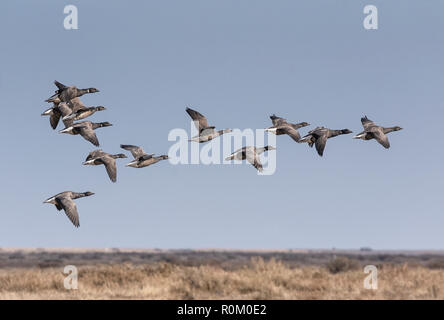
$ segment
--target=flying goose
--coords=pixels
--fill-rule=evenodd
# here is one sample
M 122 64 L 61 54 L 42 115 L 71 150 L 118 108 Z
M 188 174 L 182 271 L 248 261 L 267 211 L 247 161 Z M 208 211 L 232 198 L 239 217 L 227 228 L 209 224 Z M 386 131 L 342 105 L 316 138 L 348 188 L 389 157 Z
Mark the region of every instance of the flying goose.
M 247 146 L 237 150 L 225 159 L 226 160 L 228 161 L 233 160 L 245 160 L 245 159 L 256 168 L 259 172 L 263 172 L 263 167 L 260 161 L 259 156 L 261 154 L 266 151 L 271 150 L 275 150 L 276 148 L 272 146 L 259 147 L 259 148 L 252 146 Z
M 67 102 L 72 99 L 83 95 L 88 93 L 92 93 L 99 92 L 99 90 L 95 88 L 79 89 L 77 87 L 73 86 L 66 86 L 57 81 L 54 81 L 54 83 L 58 88 L 58 90 L 56 90 L 54 95 L 47 99 L 46 102 L 53 102 L 57 100 L 58 99 L 63 102 Z
M 65 133 L 73 135 L 77 135 L 79 134 L 85 139 L 90 142 L 95 146 L 99 146 L 99 142 L 94 130 L 98 128 L 112 126 L 112 124 L 108 122 L 94 123 L 90 121 L 83 121 L 74 124 L 64 129 L 59 131 L 59 133 Z
M 158 162 L 162 160 L 164 160 L 168 159 L 168 155 L 163 155 L 155 157 L 154 154 L 146 154 L 142 148 L 137 146 L 131 145 L 120 145 L 121 148 L 127 150 L 131 152 L 134 158 L 134 160 L 126 165 L 132 167 L 137 168 L 141 168 L 149 166 Z
M 105 167 L 109 177 L 112 182 L 116 182 L 117 171 L 116 166 L 116 160 L 114 159 L 121 158 L 127 158 L 126 154 L 116 154 L 114 155 L 104 152 L 100 149 L 98 149 L 89 153 L 83 165 L 92 165 L 94 166 L 103 164 Z
M 361 118 L 361 122 L 364 128 L 364 131 L 358 134 L 353 137 L 355 139 L 369 140 L 374 139 L 387 149 L 390 148 L 390 144 L 388 138 L 386 134 L 391 132 L 396 131 L 402 130 L 402 128 L 398 126 L 390 127 L 387 128 L 377 125 L 366 116 Z
M 75 227 L 80 227 L 79 221 L 79 217 L 76 204 L 73 200 L 79 198 L 94 195 L 94 193 L 88 191 L 82 193 L 78 193 L 70 191 L 65 191 L 45 200 L 43 203 L 47 203 L 54 204 L 59 211 L 63 209 L 68 217 Z
M 308 134 L 298 141 L 301 143 L 307 142 L 311 148 L 315 144 L 318 153 L 322 158 L 325 147 L 327 140 L 328 139 L 339 135 L 353 133 L 348 129 L 334 130 L 323 127 L 318 127 L 313 130 L 309 131 Z
M 199 112 L 189 108 L 186 108 L 186 112 L 190 115 L 199 133 L 198 135 L 188 140 L 201 143 L 209 141 L 223 134 L 232 132 L 232 129 L 227 129 L 216 131 L 214 126 L 209 126 L 207 119 Z
M 311 125 L 307 122 L 303 122 L 295 124 L 288 123 L 285 118 L 277 117 L 274 113 L 270 118 L 272 121 L 273 126 L 270 127 L 264 130 L 267 132 L 270 132 L 275 134 L 276 135 L 281 135 L 286 134 L 290 136 L 293 140 L 297 142 L 299 141 L 301 137 L 297 129 L 307 126 Z

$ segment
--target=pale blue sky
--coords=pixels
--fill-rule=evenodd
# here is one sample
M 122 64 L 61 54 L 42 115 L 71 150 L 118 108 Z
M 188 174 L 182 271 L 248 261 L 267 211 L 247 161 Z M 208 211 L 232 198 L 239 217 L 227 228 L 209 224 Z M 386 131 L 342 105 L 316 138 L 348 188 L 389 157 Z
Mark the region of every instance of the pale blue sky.
M 237 1 L 8 1 L 0 1 L 0 92 L 3 124 L 0 128 L 2 140 L 0 221 L 0 247 L 264 248 L 355 248 L 366 246 L 382 249 L 444 248 L 442 119 L 444 115 L 444 26 L 442 1 Z M 47 118 L 39 115 L 48 106 L 42 101 L 54 93 L 54 79 L 70 85 L 99 88 L 102 92 L 82 98 L 86 105 L 105 105 L 109 109 L 93 116 L 92 121 L 110 121 L 115 126 L 98 130 L 98 136 L 105 151 L 118 154 L 120 142 L 141 145 L 149 153 L 166 153 L 172 144 L 166 139 L 171 128 L 189 128 L 189 118 L 184 109 L 191 106 L 202 112 L 219 128 L 263 128 L 270 125 L 269 115 L 275 113 L 293 122 L 306 121 L 313 125 L 300 131 L 304 133 L 317 125 L 361 131 L 360 117 L 364 115 L 384 126 L 400 125 L 404 130 L 390 134 L 391 149 L 386 150 L 376 143 L 353 140 L 351 135 L 334 138 L 328 142 L 323 159 L 305 145 L 299 145 L 283 135 L 277 139 L 277 172 L 271 176 L 257 176 L 251 166 L 170 165 L 167 161 L 140 170 L 124 167 L 125 160 L 118 162 L 118 182 L 112 185 L 102 167 L 83 167 L 81 163 L 93 146 L 81 138 L 59 134 L 51 129 Z M 94 196 L 77 200 L 81 225 L 78 230 L 52 206 L 41 203 L 47 198 L 63 190 L 96 192 Z M 379 8 L 379 31 L 364 31 L 362 10 L 367 3 Z M 79 11 L 79 30 L 67 31 L 63 28 L 63 7 L 68 4 L 76 4 Z

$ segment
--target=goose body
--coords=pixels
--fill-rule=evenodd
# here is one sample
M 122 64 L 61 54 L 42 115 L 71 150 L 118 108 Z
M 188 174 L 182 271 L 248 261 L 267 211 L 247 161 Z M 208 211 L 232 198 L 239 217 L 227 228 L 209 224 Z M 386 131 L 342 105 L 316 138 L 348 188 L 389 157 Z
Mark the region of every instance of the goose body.
M 134 160 L 126 165 L 127 166 L 137 168 L 141 168 L 149 166 L 158 162 L 162 160 L 164 160 L 168 159 L 168 155 L 154 156 L 154 154 L 146 154 L 142 148 L 137 146 L 131 145 L 121 145 L 121 148 L 131 152 L 134 158 Z
M 207 118 L 197 111 L 190 108 L 186 108 L 186 112 L 190 115 L 197 129 L 199 134 L 196 136 L 191 138 L 190 141 L 198 142 L 200 143 L 207 142 L 213 139 L 226 133 L 233 132 L 229 129 L 220 130 L 216 131 L 214 126 L 209 126 Z
M 336 130 L 330 129 L 323 127 L 318 127 L 313 130 L 309 131 L 308 134 L 297 142 L 302 143 L 307 142 L 311 148 L 314 144 L 318 154 L 322 157 L 328 139 L 340 135 L 352 133 L 352 131 L 348 129 L 344 129 Z
M 63 102 L 67 102 L 72 99 L 78 97 L 79 97 L 85 94 L 99 92 L 99 90 L 95 88 L 79 89 L 77 87 L 73 86 L 67 86 L 57 81 L 54 81 L 54 83 L 58 88 L 58 90 L 56 90 L 55 94 L 46 100 L 48 102 L 53 102 L 59 100 Z
M 73 135 L 77 135 L 80 134 L 84 139 L 90 142 L 95 146 L 99 146 L 99 142 L 94 130 L 98 128 L 111 126 L 113 125 L 108 122 L 95 123 L 88 121 L 83 121 L 74 124 L 58 132 L 63 133 L 65 133 Z
M 270 132 L 277 135 L 283 135 L 285 134 L 291 137 L 294 141 L 298 142 L 299 141 L 301 137 L 297 129 L 310 125 L 309 123 L 305 122 L 298 123 L 296 124 L 288 123 L 286 119 L 279 117 L 277 117 L 274 113 L 270 118 L 272 121 L 272 126 L 264 130 L 267 132 Z
M 402 128 L 398 126 L 385 128 L 377 125 L 366 116 L 361 118 L 361 122 L 363 126 L 364 131 L 358 134 L 353 137 L 355 139 L 370 140 L 375 139 L 379 143 L 386 149 L 390 148 L 390 143 L 386 134 L 391 132 L 396 131 L 402 130 Z
M 79 198 L 94 195 L 94 193 L 88 191 L 82 193 L 78 193 L 70 191 L 65 191 L 51 197 L 43 202 L 46 203 L 52 204 L 56 206 L 57 210 L 61 211 L 63 209 L 68 217 L 75 227 L 80 227 L 79 221 L 79 217 L 76 204 L 73 200 Z
M 109 177 L 112 182 L 116 182 L 117 176 L 116 159 L 121 158 L 127 158 L 127 156 L 123 154 L 115 154 L 115 155 L 104 152 L 101 149 L 90 152 L 87 157 L 83 163 L 83 165 L 94 165 L 92 166 L 100 165 L 104 165 L 106 169 L 107 173 Z
M 64 117 L 63 120 L 69 120 L 76 121 L 84 119 L 94 114 L 95 112 L 100 111 L 106 110 L 106 108 L 102 106 L 98 106 L 96 107 L 91 107 L 80 109 L 75 112 L 72 112 L 71 114 Z
M 272 146 L 267 146 L 258 148 L 253 146 L 247 146 L 237 150 L 225 159 L 226 160 L 228 161 L 233 160 L 246 160 L 256 168 L 259 172 L 263 172 L 263 167 L 260 161 L 259 155 L 266 151 L 271 150 L 275 150 L 276 148 Z

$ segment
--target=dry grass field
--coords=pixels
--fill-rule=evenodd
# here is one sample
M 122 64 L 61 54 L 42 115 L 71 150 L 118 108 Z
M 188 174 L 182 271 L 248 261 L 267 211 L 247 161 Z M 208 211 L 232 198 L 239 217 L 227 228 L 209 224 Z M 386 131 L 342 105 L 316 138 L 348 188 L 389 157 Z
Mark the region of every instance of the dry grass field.
M 340 253 L 285 251 L 268 252 L 204 251 L 121 251 L 117 250 L 103 251 L 83 251 L 7 250 L 0 250 L 0 299 L 444 299 L 444 255 L 433 253 L 376 253 L 344 252 Z M 365 274 L 362 267 L 368 263 L 378 266 L 378 290 L 365 289 L 363 285 Z M 65 290 L 63 268 L 69 264 L 76 265 L 79 274 L 77 290 Z

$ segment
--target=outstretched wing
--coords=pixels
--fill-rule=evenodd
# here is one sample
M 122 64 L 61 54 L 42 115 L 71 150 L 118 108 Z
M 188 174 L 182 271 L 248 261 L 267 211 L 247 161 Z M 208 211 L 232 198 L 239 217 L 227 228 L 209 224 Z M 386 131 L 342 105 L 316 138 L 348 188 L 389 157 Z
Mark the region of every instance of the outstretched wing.
M 290 136 L 294 141 L 299 142 L 299 141 L 301 138 L 300 134 L 299 134 L 298 130 L 295 129 L 291 126 L 284 126 L 282 127 L 278 127 L 278 129 L 276 130 L 280 131 L 280 130 L 284 133 Z
M 107 173 L 109 177 L 112 182 L 116 182 L 117 171 L 116 166 L 116 162 L 113 158 L 108 156 L 105 156 L 100 158 L 100 160 L 104 163 Z
M 263 170 L 263 167 L 257 154 L 257 153 L 252 150 L 247 150 L 246 155 L 246 160 L 251 164 L 260 172 L 264 171 Z
M 69 100 L 68 104 L 72 111 L 72 113 L 75 113 L 80 110 L 87 109 L 87 108 L 82 102 L 79 97 L 77 97 L 70 100 Z
M 279 117 L 274 114 L 269 118 L 272 120 L 273 127 L 274 126 L 276 127 L 282 125 L 286 123 L 286 119 Z
M 80 126 L 82 127 L 77 127 L 81 136 L 85 139 L 90 142 L 94 145 L 98 147 L 99 146 L 99 142 L 95 132 L 91 127 L 87 126 Z
M 58 206 L 62 208 L 67 216 L 73 224 L 75 227 L 79 227 L 79 217 L 76 205 L 74 201 L 70 198 L 65 196 L 61 197 L 56 197 L 55 200 Z
M 323 154 L 327 140 L 327 134 L 322 134 L 316 138 L 315 146 L 317 151 L 320 156 L 323 156 Z
M 369 119 L 367 118 L 369 117 L 365 116 L 361 118 L 361 122 L 365 130 L 367 130 L 376 125 L 375 124 L 375 123 Z
M 202 129 L 210 127 L 209 126 L 207 119 L 200 113 L 199 112 L 189 108 L 186 108 L 186 111 L 190 116 L 194 122 L 198 131 L 200 132 Z
M 380 127 L 374 127 L 373 129 L 372 127 L 370 132 L 371 132 L 375 139 L 376 140 L 383 146 L 387 149 L 390 148 L 390 144 L 388 138 L 383 132 L 382 128 Z
M 53 109 L 50 115 L 50 124 L 53 129 L 57 129 L 56 128 L 59 122 L 61 115 L 60 111 L 56 108 L 53 108 Z
M 64 90 L 62 89 L 66 88 L 66 86 L 56 80 L 55 79 L 54 83 L 57 87 L 59 90 Z
M 121 148 L 131 152 L 134 158 L 137 159 L 145 155 L 147 155 L 146 154 L 142 148 L 134 145 L 125 145 L 121 144 L 120 146 Z

